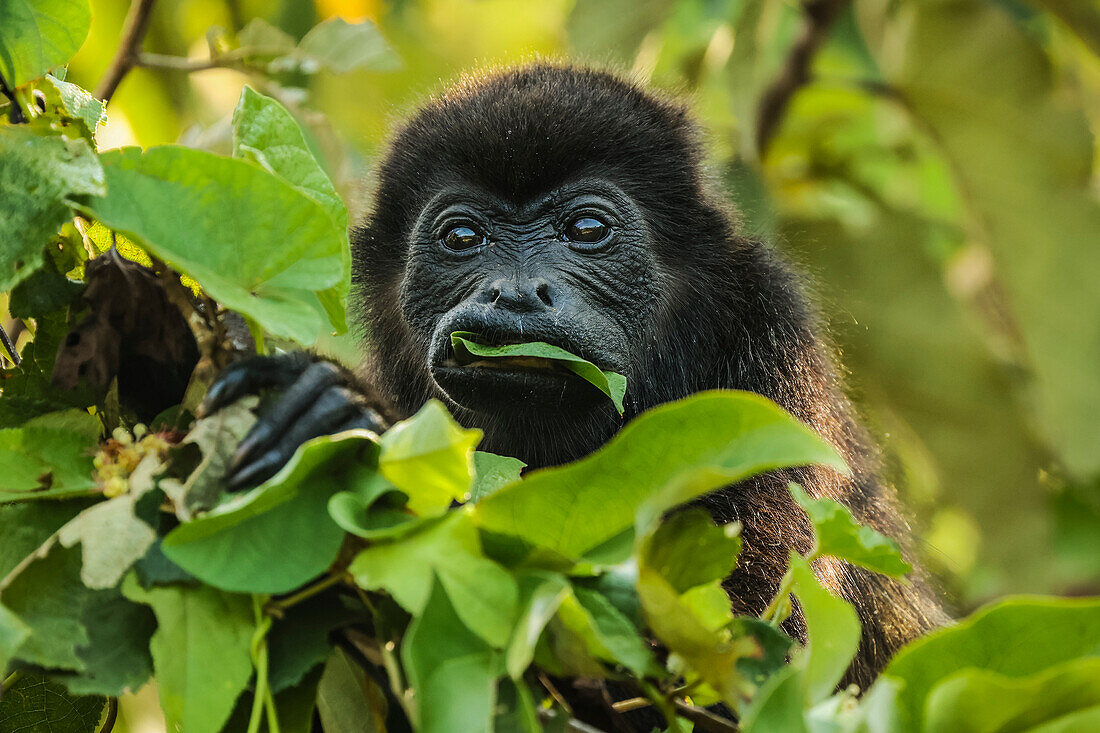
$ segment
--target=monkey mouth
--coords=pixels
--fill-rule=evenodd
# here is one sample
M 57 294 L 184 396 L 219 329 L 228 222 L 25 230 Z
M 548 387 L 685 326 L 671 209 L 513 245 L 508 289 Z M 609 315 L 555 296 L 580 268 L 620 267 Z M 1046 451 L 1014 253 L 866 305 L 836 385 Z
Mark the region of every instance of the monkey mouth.
M 444 362 L 443 367 L 470 368 L 480 368 L 500 370 L 560 371 L 564 374 L 568 372 L 560 367 L 557 363 L 549 359 L 540 357 L 522 356 L 497 357 L 490 359 L 481 358 L 460 360 L 453 356 Z

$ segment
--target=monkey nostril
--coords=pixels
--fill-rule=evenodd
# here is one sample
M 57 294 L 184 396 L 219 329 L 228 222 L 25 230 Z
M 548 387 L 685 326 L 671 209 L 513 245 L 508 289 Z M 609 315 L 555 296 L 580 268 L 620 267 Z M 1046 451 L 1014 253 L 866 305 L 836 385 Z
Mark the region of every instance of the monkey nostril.
M 539 281 L 536 287 L 536 294 L 543 303 L 548 306 L 552 306 L 552 302 L 549 293 L 549 285 L 544 281 Z
M 490 303 L 495 303 L 499 299 L 501 294 L 501 290 L 499 286 L 493 285 L 490 290 L 489 296 Z

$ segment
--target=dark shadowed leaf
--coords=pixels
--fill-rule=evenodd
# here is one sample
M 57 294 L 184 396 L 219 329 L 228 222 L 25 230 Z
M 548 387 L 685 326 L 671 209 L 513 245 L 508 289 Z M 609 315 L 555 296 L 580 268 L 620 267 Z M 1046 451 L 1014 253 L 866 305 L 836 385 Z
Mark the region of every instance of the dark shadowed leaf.
M 0 731 L 16 733 L 97 733 L 106 719 L 108 702 L 107 698 L 99 696 L 73 697 L 61 685 L 38 676 L 28 674 L 18 679 L 0 700 Z
M 720 527 L 715 525 L 709 514 L 701 509 L 692 508 L 678 513 L 663 522 L 646 542 L 642 562 L 662 575 L 679 594 L 695 586 L 724 578 L 732 571 L 741 548 L 740 525 L 736 523 Z
M 506 652 L 506 664 L 509 675 L 518 681 L 532 661 L 536 645 L 545 627 L 569 593 L 569 584 L 562 575 L 541 571 L 524 571 L 517 575 L 519 590 L 519 616 Z
M 386 699 L 373 679 L 342 650 L 337 649 L 332 651 L 324 668 L 317 691 L 317 707 L 325 733 L 381 733 L 385 731 Z

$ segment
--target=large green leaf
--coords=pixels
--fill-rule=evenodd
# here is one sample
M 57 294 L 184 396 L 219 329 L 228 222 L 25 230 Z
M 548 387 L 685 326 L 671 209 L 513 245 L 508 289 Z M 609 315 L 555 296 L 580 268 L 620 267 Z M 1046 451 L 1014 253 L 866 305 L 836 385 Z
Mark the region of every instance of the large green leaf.
M 805 650 L 803 682 L 808 702 L 814 705 L 831 695 L 847 669 L 859 646 L 861 627 L 854 608 L 843 600 L 831 594 L 821 586 L 809 565 L 802 557 L 792 552 L 790 558 L 794 594 L 797 598 L 805 619 L 807 638 Z
M 1025 730 L 1066 715 L 1100 705 L 1100 656 L 1071 660 L 1029 677 L 1013 678 L 986 670 L 966 669 L 949 676 L 932 688 L 925 706 L 925 729 L 933 731 L 946 731 Z
M 253 163 L 219 157 L 202 151 L 166 145 L 143 152 L 133 147 L 102 154 L 108 187 L 106 196 L 92 200 L 86 210 L 112 228 L 127 234 L 177 270 L 194 278 L 212 298 L 249 318 L 270 333 L 310 346 L 326 327 L 325 309 L 317 293 L 339 285 L 344 269 L 342 251 L 345 234 L 320 204 Z
M 73 500 L 34 503 L 24 502 L 4 505 L 0 505 L 0 535 L 4 540 L 0 545 L 0 579 L 4 578 L 25 558 L 41 546 L 55 532 L 89 505 L 89 500 Z
M 417 730 L 427 733 L 451 733 L 455 731 L 474 733 L 490 733 L 496 692 L 496 679 L 504 672 L 502 655 L 491 648 L 482 638 L 470 631 L 458 612 L 462 601 L 452 601 L 441 582 L 430 582 L 429 594 L 421 616 L 413 621 L 402 644 L 401 653 L 410 686 L 416 690 Z
M 61 685 L 36 675 L 25 675 L 19 679 L 5 692 L 0 704 L 0 731 L 16 733 L 97 733 L 108 716 L 108 700 L 101 696 L 76 697 L 69 695 Z
M 25 126 L 0 126 L 0 291 L 8 291 L 42 265 L 45 246 L 63 223 L 71 217 L 70 205 L 79 196 L 104 193 L 105 176 L 99 161 L 84 139 L 68 140 L 58 136 L 41 136 Z
M 335 559 L 345 532 L 329 517 L 328 502 L 335 493 L 372 474 L 376 444 L 363 430 L 316 438 L 304 444 L 278 474 L 252 490 L 229 499 L 207 513 L 177 527 L 166 536 L 161 546 L 165 556 L 196 577 L 223 590 L 259 593 L 280 593 L 289 591 L 323 572 Z
M 474 518 L 487 530 L 516 536 L 574 559 L 633 526 L 638 508 L 657 494 L 672 497 L 672 503 L 681 503 L 752 475 L 776 468 L 817 463 L 845 469 L 833 449 L 807 428 L 765 398 L 746 392 L 712 391 L 654 408 L 635 419 L 604 447 L 584 459 L 562 467 L 536 471 L 476 504 Z
M 1057 599 L 1034 597 L 1020 597 L 999 602 L 980 610 L 957 625 L 931 634 L 905 647 L 897 654 L 884 673 L 887 682 L 902 683 L 898 696 L 897 713 L 905 729 L 920 729 L 923 725 L 926 700 L 934 687 L 943 680 L 964 669 L 985 670 L 1009 679 L 1020 679 L 1032 676 L 1071 660 L 1100 653 L 1100 599 Z
M 43 74 L 52 68 L 65 64 L 77 52 L 87 36 L 91 22 L 91 13 L 88 0 L 6 0 L 0 6 L 0 74 L 10 88 L 19 86 Z
M 896 541 L 856 522 L 847 508 L 835 501 L 827 498 L 811 499 L 799 485 L 791 483 L 788 488 L 796 502 L 808 515 L 814 527 L 817 545 L 817 554 L 833 556 L 880 573 L 900 576 L 911 572 L 912 568 L 902 557 L 900 547 Z
M 594 364 L 575 355 L 560 347 L 543 342 L 533 342 L 518 344 L 496 345 L 486 345 L 477 342 L 478 335 L 470 332 L 453 332 L 450 338 L 457 359 L 462 363 L 484 359 L 519 358 L 533 358 L 549 360 L 586 380 L 611 399 L 620 415 L 624 412 L 623 404 L 626 388 L 626 378 L 622 375 L 614 372 L 602 370 Z
M 159 626 L 150 643 L 160 700 L 169 729 L 188 731 L 218 731 L 231 713 L 236 699 L 245 688 L 252 673 L 250 646 L 255 627 L 251 602 L 247 596 L 229 594 L 207 586 L 164 586 L 142 589 L 131 573 L 123 583 L 123 592 L 129 599 L 152 606 Z
M 348 568 L 359 585 L 367 589 L 387 591 L 408 611 L 415 616 L 422 614 L 428 601 L 433 581 L 441 584 L 454 602 L 457 613 L 466 625 L 493 647 L 502 648 L 508 641 L 517 614 L 518 590 L 515 579 L 503 568 L 483 555 L 479 537 L 468 512 L 459 509 L 440 519 L 426 523 L 414 533 L 392 542 L 379 542 L 362 551 Z
M 473 450 L 482 437 L 481 430 L 463 428 L 456 423 L 441 403 L 434 399 L 428 401 L 414 416 L 395 425 L 383 434 L 378 464 L 380 473 L 395 486 L 409 496 L 408 507 L 424 517 L 438 514 L 448 508 L 453 500 L 466 501 L 473 479 Z
M 892 3 L 880 0 L 860 4 L 861 21 L 889 84 L 946 155 L 971 217 L 971 229 L 992 252 L 995 272 L 1003 282 L 1034 373 L 1037 408 L 1049 441 L 1072 471 L 1085 477 L 1100 470 L 1100 454 L 1095 450 L 1096 416 L 1100 410 L 1100 382 L 1094 378 L 1100 355 L 1100 331 L 1079 327 L 1100 320 L 1100 250 L 1093 245 L 1100 223 L 1100 205 L 1088 188 L 1093 142 L 1084 114 L 1072 106 L 1071 96 L 1056 88 L 1050 62 L 1039 43 L 993 4 L 979 0 L 943 0 L 921 3 Z
M 344 311 L 350 280 L 351 261 L 346 234 L 348 223 L 347 209 L 330 180 L 308 146 L 303 131 L 294 118 L 279 102 L 255 91 L 246 84 L 233 115 L 233 135 L 234 157 L 250 160 L 291 184 L 297 190 L 323 207 L 333 221 L 345 234 L 340 252 L 343 269 L 341 279 L 331 290 L 321 293 L 320 297 L 333 324 L 341 332 L 346 330 Z
M 0 500 L 47 496 L 51 498 L 88 492 L 95 486 L 92 476 L 92 450 L 99 436 L 100 424 L 97 418 L 77 409 L 45 415 L 29 421 L 21 428 L 0 429 Z

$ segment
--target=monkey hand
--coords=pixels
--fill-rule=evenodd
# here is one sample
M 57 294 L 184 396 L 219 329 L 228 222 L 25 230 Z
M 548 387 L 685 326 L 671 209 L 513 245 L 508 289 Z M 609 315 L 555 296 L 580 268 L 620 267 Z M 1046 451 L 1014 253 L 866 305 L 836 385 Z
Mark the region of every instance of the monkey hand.
M 287 462 L 302 443 L 316 437 L 359 428 L 381 433 L 388 427 L 386 420 L 374 409 L 350 372 L 334 363 L 320 360 L 304 351 L 275 356 L 256 356 L 231 365 L 220 374 L 208 391 L 199 410 L 200 415 L 210 414 L 246 395 L 269 389 L 283 392 L 272 404 L 261 411 L 259 418 L 238 447 L 232 459 L 226 479 L 231 489 L 240 489 L 258 484 L 271 477 Z

